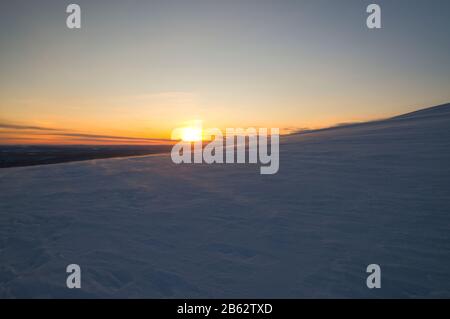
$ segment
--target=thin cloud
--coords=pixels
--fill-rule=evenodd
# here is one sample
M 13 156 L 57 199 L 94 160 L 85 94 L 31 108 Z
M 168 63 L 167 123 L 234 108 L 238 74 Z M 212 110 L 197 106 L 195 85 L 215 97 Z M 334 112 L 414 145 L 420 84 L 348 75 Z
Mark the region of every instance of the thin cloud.
M 60 129 L 54 128 L 45 127 L 37 126 L 24 125 L 14 124 L 4 123 L 0 123 L 0 128 L 12 129 L 17 130 L 32 130 L 49 131 L 63 131 Z M 65 131 L 68 131 L 66 130 L 62 130 Z
M 81 140 L 93 142 L 126 142 L 130 143 L 147 142 L 174 142 L 169 139 L 151 138 L 130 137 L 124 136 L 107 135 L 83 133 L 78 133 L 71 130 L 29 125 L 25 125 L 10 123 L 0 122 L 0 129 L 6 129 L 9 131 L 0 131 L 1 140 L 14 139 L 26 139 L 22 135 L 26 134 L 31 140 L 33 136 L 61 137 L 70 139 L 77 138 Z
M 142 141 L 172 141 L 168 139 L 166 139 L 146 138 L 130 137 L 119 136 L 103 135 L 90 134 L 80 133 L 52 133 L 48 134 L 45 135 L 57 136 L 74 137 L 101 139 L 110 139 L 121 140 Z

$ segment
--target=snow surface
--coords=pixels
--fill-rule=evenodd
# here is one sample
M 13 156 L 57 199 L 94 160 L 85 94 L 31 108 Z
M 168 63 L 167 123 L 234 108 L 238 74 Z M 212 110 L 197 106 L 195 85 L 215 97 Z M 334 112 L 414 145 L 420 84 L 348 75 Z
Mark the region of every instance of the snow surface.
M 359 297 L 363 298 L 396 297 L 450 297 L 450 104 L 382 121 L 353 125 L 282 138 L 279 174 L 271 176 L 261 176 L 256 165 L 174 165 L 168 155 L 102 160 L 0 170 L 0 297 L 24 297 L 43 298 L 58 297 L 219 298 L 240 297 L 265 298 Z M 366 287 L 366 266 L 373 263 L 380 264 L 382 271 L 382 289 L 370 290 Z M 72 263 L 80 264 L 82 271 L 82 289 L 66 289 L 66 266 Z

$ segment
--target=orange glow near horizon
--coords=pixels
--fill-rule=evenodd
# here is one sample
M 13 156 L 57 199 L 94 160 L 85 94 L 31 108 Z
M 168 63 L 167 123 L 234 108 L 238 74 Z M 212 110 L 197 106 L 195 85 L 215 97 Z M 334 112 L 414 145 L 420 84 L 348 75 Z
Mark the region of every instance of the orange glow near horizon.
M 24 145 L 28 144 L 37 145 L 41 144 L 50 145 L 154 145 L 174 144 L 176 140 L 181 140 L 187 142 L 197 142 L 205 139 L 202 121 L 196 120 L 182 122 L 178 121 L 178 123 L 184 123 L 184 125 L 171 124 L 176 128 L 154 126 L 146 130 L 142 127 L 138 127 L 138 123 L 127 124 L 122 122 L 123 128 L 116 123 L 111 123 L 114 127 L 101 126 L 95 127 L 91 121 L 87 122 L 83 125 L 76 123 L 80 129 L 73 129 L 74 125 L 69 126 L 67 129 L 59 129 L 65 125 L 52 125 L 52 122 L 35 122 L 31 125 L 22 121 L 20 125 L 14 124 L 7 124 L 16 129 L 0 127 L 0 144 L 7 145 Z M 337 118 L 330 121 L 326 121 L 321 125 L 314 123 L 316 125 L 306 126 L 282 125 L 274 123 L 273 124 L 265 123 L 261 125 L 244 125 L 240 122 L 235 125 L 226 125 L 222 123 L 218 128 L 224 132 L 227 127 L 248 129 L 249 127 L 260 128 L 279 128 L 282 135 L 290 134 L 303 129 L 315 129 L 327 127 L 340 123 Z M 205 125 L 206 128 L 212 128 L 214 125 Z M 123 129 L 124 126 L 128 130 Z
M 128 112 L 124 109 L 117 107 L 115 103 L 102 103 L 96 100 L 91 103 L 78 99 L 71 100 L 65 104 L 67 108 L 61 109 L 56 107 L 58 98 L 45 104 L 34 100 L 28 107 L 30 112 L 14 114 L 6 120 L 0 117 L 0 144 L 9 145 L 19 144 L 76 145 L 149 145 L 174 144 L 176 139 L 191 142 L 205 140 L 203 129 L 212 128 L 217 128 L 223 131 L 227 128 L 279 128 L 280 134 L 284 135 L 304 130 L 313 130 L 332 126 L 346 122 L 362 122 L 389 117 L 400 114 L 396 113 L 375 112 L 359 116 L 348 112 L 340 114 L 317 115 L 308 113 L 309 107 L 304 112 L 297 109 L 296 114 L 276 115 L 277 108 L 270 108 L 266 114 L 251 114 L 244 109 L 239 113 L 234 112 L 232 107 L 216 110 L 212 112 L 206 112 L 201 104 L 194 102 L 186 93 L 168 93 L 155 96 L 150 96 L 118 99 L 122 105 L 128 105 L 133 112 Z M 91 112 L 76 109 L 77 103 L 88 105 Z M 190 114 L 192 118 L 203 119 L 186 121 L 185 114 Z M 169 111 L 160 106 L 165 105 L 171 106 Z M 180 128 L 175 137 L 173 133 L 175 128 Z

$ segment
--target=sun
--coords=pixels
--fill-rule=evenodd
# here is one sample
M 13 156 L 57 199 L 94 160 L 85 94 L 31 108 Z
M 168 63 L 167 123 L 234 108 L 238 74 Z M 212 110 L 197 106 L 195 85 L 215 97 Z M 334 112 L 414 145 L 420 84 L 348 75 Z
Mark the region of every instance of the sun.
M 182 129 L 181 135 L 181 139 L 186 142 L 194 142 L 201 141 L 202 139 L 202 129 L 199 127 L 186 127 Z
M 172 140 L 181 140 L 184 142 L 199 142 L 204 139 L 204 135 L 202 121 L 200 120 L 190 120 L 192 121 L 185 122 L 183 126 L 178 127 L 172 130 L 171 137 Z

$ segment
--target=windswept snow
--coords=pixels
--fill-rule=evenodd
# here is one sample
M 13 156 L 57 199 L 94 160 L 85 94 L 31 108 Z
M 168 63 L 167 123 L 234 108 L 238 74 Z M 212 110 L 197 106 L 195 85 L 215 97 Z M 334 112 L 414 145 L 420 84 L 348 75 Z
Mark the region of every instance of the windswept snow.
M 280 148 L 280 172 L 276 175 L 261 176 L 258 165 L 174 165 L 168 155 L 121 159 L 113 159 L 0 170 L 0 297 L 137 297 L 148 298 L 249 297 L 253 298 L 356 297 L 368 298 L 389 297 L 450 297 L 450 104 L 386 120 L 285 137 Z M 382 289 L 369 290 L 366 285 L 366 266 L 375 263 L 382 267 Z M 66 289 L 66 265 L 79 263 L 82 272 L 82 289 Z

